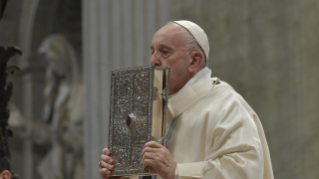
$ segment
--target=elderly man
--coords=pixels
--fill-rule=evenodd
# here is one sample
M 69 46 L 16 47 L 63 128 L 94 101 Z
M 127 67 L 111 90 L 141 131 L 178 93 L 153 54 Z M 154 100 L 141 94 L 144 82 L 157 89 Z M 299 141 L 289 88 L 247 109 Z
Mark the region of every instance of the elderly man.
M 269 179 L 273 178 L 271 163 L 267 144 L 261 124 L 256 114 L 244 100 L 231 86 L 217 78 L 210 78 L 211 70 L 206 66 L 209 53 L 209 46 L 206 34 L 199 26 L 189 21 L 174 21 L 157 31 L 152 40 L 151 49 L 152 55 L 150 63 L 158 67 L 170 66 L 171 70 L 169 91 L 170 95 L 169 104 L 169 121 L 171 125 L 168 136 L 169 140 L 166 148 L 158 143 L 153 141 L 146 143 L 141 156 L 141 163 L 144 167 L 149 166 L 153 167 L 160 177 L 165 179 L 184 178 L 202 178 L 209 179 L 218 178 Z M 114 169 L 109 149 L 103 149 L 100 166 L 100 173 L 103 179 Z

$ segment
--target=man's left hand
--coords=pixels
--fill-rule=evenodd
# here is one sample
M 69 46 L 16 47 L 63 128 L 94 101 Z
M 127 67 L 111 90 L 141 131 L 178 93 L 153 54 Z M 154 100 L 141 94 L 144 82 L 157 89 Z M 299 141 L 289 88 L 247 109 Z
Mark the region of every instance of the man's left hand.
M 144 168 L 148 166 L 149 166 L 156 170 L 156 171 L 162 178 L 167 179 L 174 179 L 175 177 L 175 169 L 177 164 L 172 158 L 167 148 L 160 144 L 154 141 L 150 141 L 152 142 L 148 142 L 144 145 L 144 149 L 141 155 L 142 160 L 141 163 L 142 164 Z

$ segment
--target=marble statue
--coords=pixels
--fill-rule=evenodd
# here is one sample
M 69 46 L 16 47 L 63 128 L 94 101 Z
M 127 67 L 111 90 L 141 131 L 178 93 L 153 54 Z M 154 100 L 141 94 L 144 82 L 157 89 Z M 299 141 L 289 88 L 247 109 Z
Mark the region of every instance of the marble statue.
M 37 167 L 37 169 L 43 179 L 79 179 L 83 178 L 83 125 L 83 111 L 82 102 L 83 95 L 82 78 L 77 58 L 71 45 L 63 35 L 51 35 L 44 39 L 38 51 L 47 62 L 44 93 L 44 111 L 43 118 L 49 129 L 49 139 L 52 147 Z

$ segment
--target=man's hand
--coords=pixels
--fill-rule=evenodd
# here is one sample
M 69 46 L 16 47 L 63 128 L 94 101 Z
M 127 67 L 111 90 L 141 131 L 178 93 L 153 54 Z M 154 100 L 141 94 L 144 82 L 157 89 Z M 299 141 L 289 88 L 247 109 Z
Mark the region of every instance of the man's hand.
M 156 142 L 152 141 L 150 142 L 149 142 L 144 145 L 144 149 L 141 155 L 142 159 L 141 164 L 142 164 L 144 168 L 148 166 L 149 166 L 156 170 L 157 173 L 164 179 L 174 179 L 175 177 L 175 169 L 177 164 L 172 158 L 168 150 L 162 145 Z
M 107 148 L 104 148 L 102 152 L 100 164 L 98 165 L 100 165 L 100 169 L 99 170 L 100 174 L 103 179 L 107 179 L 109 178 L 105 175 L 109 175 L 110 174 L 113 169 L 114 171 L 114 165 L 112 165 L 113 161 L 113 160 L 110 156 L 111 153 L 110 152 Z

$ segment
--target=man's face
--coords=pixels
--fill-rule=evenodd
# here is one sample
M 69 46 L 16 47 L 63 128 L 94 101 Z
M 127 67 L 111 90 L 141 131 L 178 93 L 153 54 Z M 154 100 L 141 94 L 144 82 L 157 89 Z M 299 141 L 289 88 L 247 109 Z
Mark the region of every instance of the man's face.
M 187 49 L 185 45 L 181 39 L 183 38 L 181 31 L 182 27 L 176 24 L 168 24 L 155 33 L 151 44 L 151 48 L 152 56 L 150 60 L 150 64 L 154 65 L 156 67 L 170 67 L 171 72 L 170 73 L 169 90 L 169 94 L 173 94 L 179 91 L 187 82 L 192 76 L 188 71 L 188 67 L 191 60 L 191 56 L 187 53 Z

